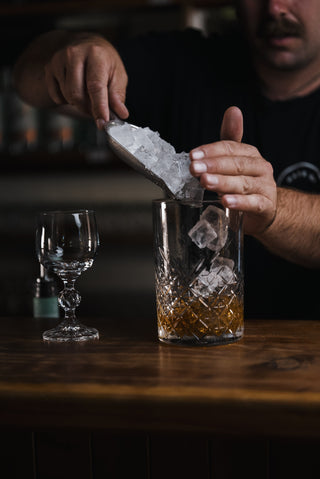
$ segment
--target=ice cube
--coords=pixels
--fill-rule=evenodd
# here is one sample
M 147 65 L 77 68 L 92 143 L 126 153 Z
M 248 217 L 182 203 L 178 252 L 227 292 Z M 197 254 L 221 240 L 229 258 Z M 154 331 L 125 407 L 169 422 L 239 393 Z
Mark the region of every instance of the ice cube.
M 211 294 L 220 290 L 226 286 L 232 284 L 236 282 L 236 276 L 234 270 L 234 261 L 229 258 L 219 257 L 215 257 L 212 262 L 209 269 L 204 269 L 197 277 L 194 283 L 193 288 L 197 293 L 205 297 L 207 297 Z
M 227 284 L 233 283 L 235 280 L 234 266 L 234 262 L 232 259 L 223 257 L 218 257 L 213 260 L 210 269 L 210 274 L 215 275 L 217 280 L 217 287 L 221 287 Z
M 213 205 L 209 205 L 201 215 L 199 220 L 188 233 L 189 236 L 196 245 L 200 248 L 207 248 L 213 251 L 218 252 L 222 249 L 226 242 L 228 233 L 229 218 L 224 210 Z
M 216 237 L 217 239 L 217 234 L 215 230 L 211 226 L 207 220 L 199 220 L 196 224 L 188 233 L 188 234 L 192 240 L 198 247 L 202 249 L 206 247 L 212 249 L 210 245 L 215 243 Z

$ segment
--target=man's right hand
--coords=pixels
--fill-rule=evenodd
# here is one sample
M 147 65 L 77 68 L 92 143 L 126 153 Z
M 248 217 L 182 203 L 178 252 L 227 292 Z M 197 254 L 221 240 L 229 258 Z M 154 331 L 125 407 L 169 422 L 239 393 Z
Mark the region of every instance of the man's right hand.
M 104 122 L 109 120 L 111 110 L 124 120 L 129 114 L 125 104 L 127 81 L 127 75 L 121 59 L 118 53 L 110 43 L 100 35 L 92 33 L 73 33 L 61 31 L 51 31 L 37 38 L 35 42 L 28 47 L 17 63 L 16 86 L 24 100 L 38 107 L 45 107 L 57 105 L 71 105 L 73 112 L 92 116 L 96 122 L 97 126 L 101 129 Z
M 126 71 L 119 55 L 113 46 L 101 36 L 81 33 L 75 35 L 71 42 L 55 52 L 45 66 L 45 79 L 50 97 L 57 105 L 66 104 L 71 105 L 83 113 L 91 114 L 100 129 L 104 122 L 109 120 L 110 108 L 120 117 L 125 119 L 128 115 L 128 111 L 124 104 L 125 100 L 127 81 Z

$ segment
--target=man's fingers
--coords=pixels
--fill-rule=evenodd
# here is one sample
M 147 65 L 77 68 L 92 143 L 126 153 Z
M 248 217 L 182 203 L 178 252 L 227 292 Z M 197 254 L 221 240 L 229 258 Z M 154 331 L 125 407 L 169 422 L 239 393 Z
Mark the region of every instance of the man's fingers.
M 115 113 L 121 118 L 124 119 L 128 117 L 129 113 L 125 105 L 126 91 L 128 80 L 126 72 L 120 61 L 116 63 L 116 67 L 109 84 L 109 102 L 111 110 Z
M 79 55 L 73 55 L 69 60 L 70 55 L 67 55 L 66 52 L 60 52 L 55 54 L 49 63 L 45 66 L 45 75 L 46 83 L 49 95 L 54 102 L 59 105 L 63 104 L 67 104 L 71 105 L 83 113 L 89 114 L 90 113 L 87 94 L 85 93 L 84 74 L 84 59 Z
M 90 55 L 87 60 L 86 71 L 86 89 L 91 105 L 91 112 L 96 122 L 101 121 L 109 121 L 109 111 L 108 88 L 109 77 L 110 73 L 108 65 L 103 59 L 98 59 Z
M 126 119 L 129 115 L 129 112 L 122 99 L 123 97 L 122 92 L 113 91 L 109 91 L 109 96 L 110 108 L 116 115 L 122 119 Z
M 88 108 L 88 104 L 85 92 L 84 67 L 84 61 L 73 61 L 67 66 L 65 73 L 65 78 L 62 91 L 69 104 L 70 104 L 82 111 L 84 111 Z
M 121 60 L 117 61 L 117 57 L 113 58 L 110 62 L 105 62 L 105 56 L 102 51 L 98 51 L 95 58 L 93 55 L 88 57 L 86 71 L 86 85 L 91 105 L 92 114 L 100 130 L 104 122 L 110 120 L 110 110 L 123 119 L 128 117 L 129 113 L 124 103 L 125 99 L 127 82 L 127 76 L 124 68 L 122 65 Z
M 220 132 L 220 136 L 221 140 L 230 140 L 238 142 L 242 142 L 243 130 L 243 118 L 241 110 L 235 106 L 229 108 L 225 111 Z
M 262 177 L 244 176 L 236 176 L 213 174 L 206 173 L 201 176 L 201 185 L 205 188 L 216 192 L 221 195 L 226 194 L 239 194 L 244 195 L 259 194 L 264 195 L 272 185 L 265 182 Z
M 99 36 L 93 37 L 86 35 L 80 35 L 76 41 L 55 53 L 46 67 L 45 74 L 48 93 L 55 104 L 69 104 L 82 113 L 92 115 L 99 129 L 103 128 L 104 123 L 110 119 L 110 110 L 113 110 L 116 115 L 124 119 L 128 117 L 129 113 L 125 105 L 127 78 L 126 71 L 119 55 L 109 42 Z
M 44 67 L 45 76 L 45 80 L 47 87 L 48 93 L 50 97 L 55 104 L 59 105 L 67 103 L 67 101 L 62 92 L 60 86 L 59 82 L 54 73 L 50 64 L 49 64 Z
M 48 93 L 52 101 L 57 105 L 62 105 L 67 103 L 66 99 L 64 97 L 61 92 L 59 85 L 55 78 L 51 75 L 46 74 L 45 76 L 46 78 L 46 82 Z
M 254 217 L 256 215 L 257 219 L 261 216 L 269 219 L 274 215 L 274 210 L 272 206 L 272 201 L 269 197 L 262 195 L 257 194 L 247 195 L 231 195 L 227 194 L 222 196 L 221 200 L 224 206 L 232 209 L 242 211 Z M 270 212 L 271 209 L 272 215 Z
M 207 173 L 225 175 L 242 175 L 256 177 L 264 175 L 271 166 L 269 162 L 258 156 L 242 156 L 241 155 L 232 157 L 222 156 L 212 157 L 201 161 L 192 161 L 190 167 L 191 173 L 195 176 L 199 176 Z M 214 161 L 211 160 L 214 158 Z

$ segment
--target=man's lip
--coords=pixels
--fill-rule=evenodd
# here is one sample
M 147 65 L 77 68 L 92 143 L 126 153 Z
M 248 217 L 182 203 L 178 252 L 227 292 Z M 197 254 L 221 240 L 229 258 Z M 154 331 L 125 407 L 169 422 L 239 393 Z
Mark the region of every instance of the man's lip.
M 291 45 L 298 40 L 299 37 L 292 35 L 288 35 L 286 36 L 268 36 L 264 37 L 265 42 L 270 45 L 276 47 L 286 47 Z

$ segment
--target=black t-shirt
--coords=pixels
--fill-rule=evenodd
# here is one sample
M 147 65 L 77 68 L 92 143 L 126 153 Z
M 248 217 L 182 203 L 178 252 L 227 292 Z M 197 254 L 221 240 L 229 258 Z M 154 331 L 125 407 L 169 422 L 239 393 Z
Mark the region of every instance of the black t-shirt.
M 219 140 L 220 127 L 224 111 L 232 104 L 240 107 L 244 116 L 244 133 L 243 142 L 256 146 L 264 157 L 273 165 L 277 185 L 320 193 L 320 89 L 307 97 L 274 103 L 260 95 L 245 45 L 240 36 L 218 37 L 205 37 L 195 30 L 181 32 L 155 34 L 135 39 L 118 47 L 127 70 L 129 79 L 126 102 L 130 112 L 129 121 L 140 126 L 147 126 L 157 131 L 179 151 L 188 151 L 197 146 Z M 289 318 L 320 319 L 320 301 L 317 296 L 318 288 L 318 271 L 294 265 L 270 253 L 252 237 L 246 237 L 244 252 L 245 294 L 245 316 L 259 318 Z

